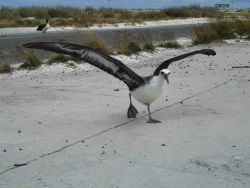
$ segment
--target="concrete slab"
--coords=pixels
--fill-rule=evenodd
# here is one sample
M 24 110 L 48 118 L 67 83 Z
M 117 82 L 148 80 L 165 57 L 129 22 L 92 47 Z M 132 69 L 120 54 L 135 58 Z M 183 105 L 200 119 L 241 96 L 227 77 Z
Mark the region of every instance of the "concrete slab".
M 129 187 L 133 188 L 146 187 L 169 187 L 173 188 L 196 187 L 250 187 L 250 115 L 250 78 L 249 69 L 232 69 L 232 65 L 249 65 L 250 59 L 250 48 L 248 44 L 227 44 L 207 46 L 201 46 L 177 50 L 173 53 L 180 54 L 184 51 L 190 51 L 198 48 L 211 47 L 217 51 L 217 56 L 213 57 L 195 56 L 170 66 L 171 72 L 170 84 L 166 89 L 165 94 L 152 105 L 153 117 L 160 119 L 163 123 L 154 125 L 146 124 L 147 112 L 145 107 L 134 101 L 135 105 L 139 111 L 139 118 L 129 121 L 125 116 L 128 105 L 128 92 L 125 85 L 105 73 L 94 71 L 62 74 L 11 76 L 1 76 L 0 88 L 0 187 L 6 188 L 15 187 L 62 187 Z M 165 57 L 152 54 L 152 57 L 145 59 L 138 64 L 132 66 L 135 71 L 143 75 L 149 75 L 154 69 L 156 63 Z

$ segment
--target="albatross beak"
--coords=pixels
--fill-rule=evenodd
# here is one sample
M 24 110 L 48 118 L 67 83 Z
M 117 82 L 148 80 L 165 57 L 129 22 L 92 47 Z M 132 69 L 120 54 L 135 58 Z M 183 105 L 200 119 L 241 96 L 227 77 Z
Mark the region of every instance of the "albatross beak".
M 164 74 L 166 75 L 164 77 L 168 84 L 169 84 L 168 74 Z

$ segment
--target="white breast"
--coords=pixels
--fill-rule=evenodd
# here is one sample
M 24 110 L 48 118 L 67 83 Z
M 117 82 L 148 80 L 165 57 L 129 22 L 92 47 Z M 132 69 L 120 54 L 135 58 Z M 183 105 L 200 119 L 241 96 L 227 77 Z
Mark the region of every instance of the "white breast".
M 49 24 L 45 24 L 47 25 L 41 30 L 44 32 L 45 32 L 49 29 L 50 25 Z
M 159 75 L 161 76 L 154 76 L 152 80 L 148 83 L 138 88 L 133 91 L 131 91 L 131 95 L 138 101 L 144 104 L 150 104 L 162 95 L 165 84 L 165 80 L 164 80 L 163 76 Z

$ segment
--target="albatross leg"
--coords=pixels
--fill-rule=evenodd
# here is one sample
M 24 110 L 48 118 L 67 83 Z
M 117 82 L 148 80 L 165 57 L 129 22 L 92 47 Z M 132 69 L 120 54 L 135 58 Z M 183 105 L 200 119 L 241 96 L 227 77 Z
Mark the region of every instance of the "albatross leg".
M 151 105 L 147 104 L 148 114 L 149 112 L 149 118 L 147 122 L 148 123 L 161 123 L 161 121 L 154 119 L 151 117 L 150 106 Z
M 130 105 L 127 112 L 127 117 L 130 118 L 136 118 L 136 114 L 138 113 L 137 109 L 133 106 L 131 98 L 131 94 L 129 92 L 130 104 Z

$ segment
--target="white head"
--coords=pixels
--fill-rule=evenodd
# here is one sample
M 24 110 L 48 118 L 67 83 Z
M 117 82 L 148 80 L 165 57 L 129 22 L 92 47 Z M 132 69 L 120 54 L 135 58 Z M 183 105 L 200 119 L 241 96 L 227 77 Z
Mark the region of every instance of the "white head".
M 162 75 L 164 77 L 168 84 L 169 84 L 169 80 L 168 77 L 170 73 L 170 70 L 168 69 L 163 69 L 160 71 L 160 75 Z

